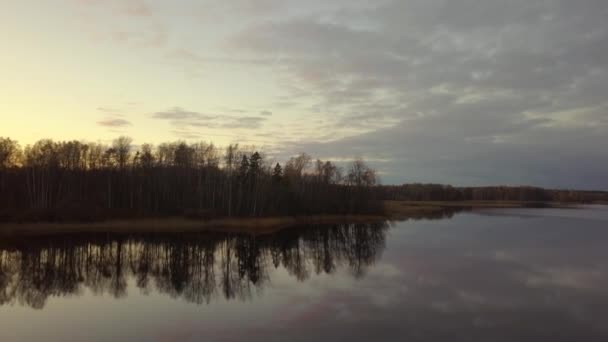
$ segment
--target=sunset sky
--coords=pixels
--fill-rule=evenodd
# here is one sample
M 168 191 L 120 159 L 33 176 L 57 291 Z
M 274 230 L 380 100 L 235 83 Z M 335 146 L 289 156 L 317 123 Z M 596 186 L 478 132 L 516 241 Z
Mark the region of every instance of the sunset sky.
M 24 146 L 42 138 L 107 142 L 120 135 L 130 135 L 136 144 L 179 140 L 258 145 L 279 159 L 304 151 L 322 159 L 345 160 L 361 155 L 380 171 L 383 183 L 432 182 L 466 185 L 523 184 L 565 188 L 608 189 L 608 0 L 369 0 L 235 0 L 213 1 L 177 0 L 0 0 L 0 135 L 14 138 Z

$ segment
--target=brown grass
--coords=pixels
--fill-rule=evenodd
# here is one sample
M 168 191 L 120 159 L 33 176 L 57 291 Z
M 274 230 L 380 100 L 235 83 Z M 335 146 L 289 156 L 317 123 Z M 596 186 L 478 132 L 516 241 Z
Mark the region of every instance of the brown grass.
M 337 215 L 328 215 L 285 217 L 253 218 L 229 218 L 206 220 L 198 220 L 182 218 L 142 219 L 119 220 L 85 223 L 6 223 L 0 224 L 0 236 L 36 236 L 81 233 L 182 233 L 211 231 L 232 232 L 256 234 L 269 234 L 287 228 L 299 225 L 319 224 L 370 223 L 385 220 L 397 220 L 441 217 L 442 213 L 485 208 L 517 208 L 528 207 L 532 204 L 528 202 L 506 201 L 458 201 L 452 202 L 430 201 L 384 201 L 385 216 Z M 544 203 L 543 207 L 572 208 L 572 206 L 558 203 Z
M 81 233 L 180 233 L 214 231 L 259 234 L 268 234 L 283 229 L 299 225 L 316 224 L 365 223 L 377 222 L 386 219 L 380 216 L 338 216 L 329 215 L 325 216 L 280 217 L 260 218 L 230 218 L 209 220 L 205 221 L 179 218 L 122 220 L 88 223 L 13 223 L 0 224 L 0 236 L 33 236 Z

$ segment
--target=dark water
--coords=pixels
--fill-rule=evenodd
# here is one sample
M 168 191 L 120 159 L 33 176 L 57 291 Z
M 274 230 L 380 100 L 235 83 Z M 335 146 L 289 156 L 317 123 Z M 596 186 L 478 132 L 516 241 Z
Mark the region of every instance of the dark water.
M 533 209 L 492 210 L 457 214 L 451 218 L 385 224 L 300 227 L 269 236 L 225 235 L 220 234 L 123 236 L 111 235 L 56 237 L 0 242 L 0 341 L 120 341 L 124 340 L 147 341 L 320 341 L 608 341 L 608 207 L 589 207 L 579 210 Z

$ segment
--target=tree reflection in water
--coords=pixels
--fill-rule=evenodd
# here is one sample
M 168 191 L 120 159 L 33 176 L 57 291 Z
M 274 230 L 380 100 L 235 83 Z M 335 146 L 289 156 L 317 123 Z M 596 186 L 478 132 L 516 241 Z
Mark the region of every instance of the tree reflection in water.
M 146 235 L 97 235 L 54 237 L 2 242 L 0 246 L 0 305 L 17 303 L 39 309 L 43 308 L 50 296 L 78 296 L 86 288 L 96 295 L 108 293 L 117 298 L 127 296 L 128 280 L 133 279 L 136 286 L 146 294 L 154 291 L 199 304 L 207 303 L 217 295 L 230 299 L 248 300 L 255 290 L 263 288 L 268 281 L 271 268 L 284 267 L 290 275 L 301 281 L 307 280 L 311 274 L 333 273 L 340 267 L 347 267 L 355 277 L 363 276 L 367 267 L 377 261 L 385 247 L 387 223 L 303 227 L 289 229 L 270 235 L 258 236 L 239 234 L 207 233 L 171 235 L 164 234 Z

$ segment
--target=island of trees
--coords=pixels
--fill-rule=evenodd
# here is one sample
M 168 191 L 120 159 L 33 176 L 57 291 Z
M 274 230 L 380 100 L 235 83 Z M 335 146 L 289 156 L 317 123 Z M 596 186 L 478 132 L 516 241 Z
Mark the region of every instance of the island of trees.
M 189 143 L 184 142 L 164 143 L 155 147 L 146 143 L 135 149 L 129 137 L 120 137 L 108 145 L 75 141 L 55 142 L 46 138 L 24 148 L 9 138 L 0 138 L 0 221 L 95 221 L 107 219 L 174 216 L 197 218 L 236 217 L 255 217 L 338 214 L 378 214 L 383 209 L 372 188 L 377 185 L 376 172 L 360 159 L 354 161 L 345 171 L 330 161 L 313 160 L 305 153 L 293 157 L 284 163 L 272 163 L 259 151 L 233 144 L 222 150 L 211 143 Z

